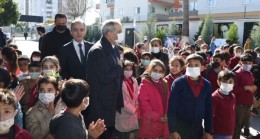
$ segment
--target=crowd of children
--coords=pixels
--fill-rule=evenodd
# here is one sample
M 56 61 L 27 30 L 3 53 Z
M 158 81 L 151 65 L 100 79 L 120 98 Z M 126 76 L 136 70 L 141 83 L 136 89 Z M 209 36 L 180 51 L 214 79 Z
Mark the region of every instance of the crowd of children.
M 203 43 L 195 49 L 193 45 L 186 44 L 182 48 L 176 47 L 170 50 L 163 51 L 162 46 L 162 41 L 158 38 L 154 38 L 150 42 L 149 46 L 151 50 L 142 43 L 137 43 L 134 50 L 118 46 L 122 54 L 121 58 L 124 72 L 122 74 L 122 92 L 124 105 L 121 110 L 116 112 L 114 138 L 119 139 L 200 139 L 203 137 L 205 139 L 239 139 L 242 131 L 245 136 L 249 136 L 250 132 L 251 112 L 258 116 L 259 110 L 259 99 L 260 95 L 259 90 L 260 81 L 259 77 L 260 63 L 260 48 L 243 52 L 243 48 L 237 44 L 229 45 L 214 49 L 213 53 L 207 44 Z M 83 115 L 80 113 L 87 108 L 90 100 L 88 95 L 90 87 L 86 81 L 78 79 L 63 80 L 59 73 L 60 69 L 59 60 L 54 56 L 48 56 L 42 59 L 39 51 L 34 51 L 30 57 L 21 54 L 15 45 L 2 48 L 0 54 L 0 139 L 75 139 L 98 138 L 106 129 L 104 120 L 99 119 L 89 125 L 85 125 Z

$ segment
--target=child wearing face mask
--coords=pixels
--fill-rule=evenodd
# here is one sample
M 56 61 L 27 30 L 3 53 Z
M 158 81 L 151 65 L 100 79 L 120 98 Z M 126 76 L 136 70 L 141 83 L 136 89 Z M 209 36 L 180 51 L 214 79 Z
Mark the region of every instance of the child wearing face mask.
M 231 139 L 233 135 L 235 126 L 235 96 L 232 92 L 234 85 L 235 75 L 233 72 L 226 70 L 222 70 L 218 75 L 218 77 L 217 82 L 220 87 L 212 94 L 213 112 L 213 138 L 216 139 Z
M 71 79 L 67 81 L 66 81 L 62 88 L 61 93 L 61 97 L 64 103 L 66 104 L 67 108 L 63 111 L 62 111 L 58 114 L 51 120 L 49 128 L 50 132 L 55 138 L 56 139 L 91 139 L 97 139 L 106 129 L 104 124 L 104 120 L 99 119 L 94 123 L 93 121 L 88 127 L 88 131 L 86 128 L 81 111 L 85 110 L 88 106 L 89 102 L 89 85 L 84 80 L 76 79 Z
M 32 139 L 32 136 L 25 130 L 21 128 L 16 124 L 14 122 L 14 118 L 15 116 L 18 112 L 16 106 L 16 98 L 13 92 L 9 90 L 5 89 L 0 89 L 0 138 L 4 138 L 21 139 Z
M 141 61 L 139 66 L 138 69 L 138 73 L 139 77 L 137 78 L 138 84 L 138 86 L 141 82 L 142 77 L 141 76 L 145 71 L 148 67 L 152 58 L 153 58 L 152 54 L 149 52 L 146 52 L 142 53 L 141 57 Z
M 20 70 L 20 74 L 16 77 L 20 80 L 18 81 L 21 81 L 29 78 L 29 75 L 28 66 L 30 62 L 30 59 L 27 57 L 29 56 L 23 55 L 19 57 L 18 60 L 18 65 Z
M 254 79 L 253 75 L 250 70 L 251 70 L 253 62 L 253 58 L 251 54 L 247 53 L 241 55 L 240 60 L 241 67 L 237 70 L 235 71 L 236 77 L 234 89 L 233 91 L 236 97 L 236 121 L 233 139 L 239 139 L 241 132 L 242 127 L 246 127 L 244 130 L 244 135 L 249 137 L 250 133 L 249 129 L 250 125 L 251 114 L 250 110 L 253 103 L 254 92 L 255 93 L 257 89 L 257 87 L 254 83 Z
M 186 62 L 186 75 L 180 77 L 173 82 L 169 99 L 168 104 L 168 122 L 170 134 L 170 138 L 179 139 L 201 139 L 204 132 L 204 139 L 210 139 L 213 137 L 210 135 L 212 128 L 212 98 L 211 96 L 212 92 L 210 82 L 199 75 L 203 69 L 202 64 L 203 66 L 203 59 L 200 55 L 196 54 L 192 54 L 187 57 Z M 204 130 L 202 124 L 202 120 L 204 120 Z
M 41 63 L 41 69 L 42 73 L 40 74 L 44 77 L 46 77 L 50 76 L 54 77 L 58 80 L 62 79 L 61 78 L 58 72 L 59 72 L 60 67 L 59 60 L 54 56 L 48 56 L 44 58 Z M 36 98 L 37 100 L 36 96 L 38 95 L 38 91 L 36 89 L 38 85 L 38 83 L 37 81 L 34 85 L 30 94 L 30 101 L 29 103 L 32 108 L 36 102 Z
M 163 79 L 167 80 L 169 91 L 171 88 L 172 84 L 174 80 L 182 76 L 182 71 L 184 67 L 184 63 L 185 64 L 181 57 L 179 56 L 175 56 L 171 58 L 169 62 L 170 72 L 170 74 L 169 74 Z
M 163 44 L 161 40 L 162 39 L 156 38 L 154 38 L 150 41 L 151 53 L 153 55 L 154 59 L 158 59 L 162 61 L 166 67 L 166 74 L 170 73 L 169 72 L 169 66 L 168 68 L 169 59 L 168 54 L 164 53 L 163 53 L 162 49 L 163 45 L 162 47 Z
M 233 56 L 230 60 L 230 64 L 229 62 L 228 68 L 231 70 L 233 70 L 237 64 L 238 64 L 240 60 L 240 56 L 241 56 L 243 52 L 243 48 L 241 46 L 238 46 L 234 47 L 234 58 Z
M 25 117 L 26 129 L 32 134 L 33 138 L 42 139 L 53 139 L 49 132 L 49 123 L 53 116 L 61 111 L 63 106 L 62 105 L 61 101 L 59 101 L 60 96 L 59 98 L 58 84 L 55 78 L 53 77 L 43 77 L 45 78 L 41 78 L 38 82 L 38 89 L 37 89 L 39 92 L 38 96 L 38 100 L 35 105 L 28 110 Z
M 29 104 L 30 96 L 34 86 L 35 86 L 36 83 L 40 76 L 41 72 L 40 63 L 38 62 L 31 62 L 28 67 L 29 69 L 29 74 L 30 78 L 28 79 L 26 79 L 20 82 L 21 83 L 19 84 L 24 86 L 24 95 L 20 101 L 20 103 L 22 107 L 22 111 L 24 115 L 25 115 L 27 111 L 28 111 L 31 106 Z
M 31 55 L 31 59 L 30 57 L 31 62 L 40 62 L 41 60 L 41 52 L 39 51 L 33 51 Z
M 135 68 L 134 63 L 127 60 L 123 62 L 123 64 L 124 74 L 122 86 L 122 90 L 124 105 L 125 106 L 121 108 L 121 111 L 117 111 L 116 114 L 115 127 L 117 131 L 116 132 L 116 136 L 121 139 L 132 139 L 137 138 L 137 134 L 136 132 L 138 128 L 139 130 L 138 121 L 138 99 L 137 101 L 138 95 L 138 86 L 137 82 L 135 78 Z
M 167 108 L 168 98 L 169 92 L 167 84 L 167 81 L 163 79 L 164 76 L 166 72 L 166 69 L 162 61 L 156 59 L 151 61 L 148 68 L 145 72 L 143 76 L 144 76 L 140 85 L 139 92 L 138 100 L 140 112 L 140 121 L 139 138 L 162 138 L 166 139 L 169 138 L 167 112 Z

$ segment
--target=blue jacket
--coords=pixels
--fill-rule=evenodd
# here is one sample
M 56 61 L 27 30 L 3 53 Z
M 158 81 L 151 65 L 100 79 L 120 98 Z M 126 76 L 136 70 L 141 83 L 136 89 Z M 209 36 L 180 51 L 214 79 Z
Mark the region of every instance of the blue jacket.
M 168 122 L 170 133 L 177 132 L 179 133 L 182 139 L 194 138 L 193 139 L 201 138 L 203 134 L 202 120 L 204 119 L 204 124 L 205 132 L 210 133 L 211 133 L 212 127 L 212 99 L 211 94 L 212 94 L 210 82 L 203 78 L 200 78 L 203 80 L 204 84 L 201 91 L 199 96 L 196 98 L 193 93 L 191 88 L 187 80 L 187 76 L 185 75 L 184 75 L 173 82 L 169 99 L 168 108 Z

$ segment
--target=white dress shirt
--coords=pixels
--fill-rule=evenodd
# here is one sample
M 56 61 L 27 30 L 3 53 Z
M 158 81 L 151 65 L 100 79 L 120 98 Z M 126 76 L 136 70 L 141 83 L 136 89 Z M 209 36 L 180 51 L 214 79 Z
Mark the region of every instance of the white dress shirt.
M 80 47 L 77 45 L 80 43 L 76 42 L 73 38 L 73 42 L 74 48 L 76 52 L 80 62 L 81 62 L 80 51 Z M 83 53 L 85 57 L 85 49 L 84 42 L 83 40 L 80 44 L 82 44 L 82 47 L 81 48 L 83 52 Z

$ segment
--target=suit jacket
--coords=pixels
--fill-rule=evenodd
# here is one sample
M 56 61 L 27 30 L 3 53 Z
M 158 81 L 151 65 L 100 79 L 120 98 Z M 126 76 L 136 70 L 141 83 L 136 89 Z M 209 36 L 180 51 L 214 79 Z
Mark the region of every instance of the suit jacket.
M 115 51 L 114 51 L 110 42 L 103 36 L 102 36 L 100 40 L 90 49 L 87 58 L 87 80 L 90 86 L 90 95 L 89 114 L 84 117 L 86 117 L 87 125 L 92 121 L 96 121 L 99 118 L 104 119 L 107 127 L 115 126 L 115 118 L 117 103 L 118 95 L 121 89 L 120 86 L 120 78 L 123 73 L 122 67 L 117 64 Z
M 85 60 L 85 64 L 81 64 L 80 60 L 78 57 L 72 41 L 63 46 L 60 51 L 60 61 L 61 71 L 60 73 L 63 78 L 64 79 L 68 79 L 71 77 L 78 79 L 81 79 L 86 80 L 86 60 Z M 93 44 L 92 44 L 88 42 L 84 41 L 85 51 L 85 58 L 87 57 L 87 54 L 90 49 L 91 48 Z

